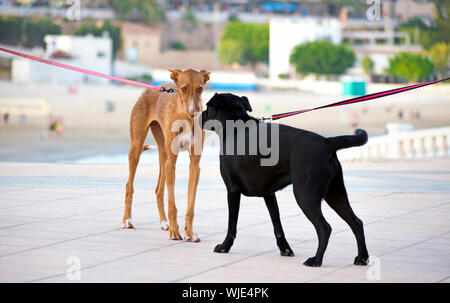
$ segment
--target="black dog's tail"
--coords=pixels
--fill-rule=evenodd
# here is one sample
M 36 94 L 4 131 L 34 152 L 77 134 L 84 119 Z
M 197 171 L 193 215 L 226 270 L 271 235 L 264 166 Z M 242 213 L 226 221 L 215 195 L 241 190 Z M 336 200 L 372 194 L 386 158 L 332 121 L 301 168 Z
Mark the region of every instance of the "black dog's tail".
M 358 129 L 355 131 L 355 135 L 349 135 L 341 136 L 326 138 L 326 141 L 332 151 L 336 151 L 340 149 L 348 148 L 358 146 L 364 145 L 368 140 L 368 136 L 366 131 L 361 129 Z

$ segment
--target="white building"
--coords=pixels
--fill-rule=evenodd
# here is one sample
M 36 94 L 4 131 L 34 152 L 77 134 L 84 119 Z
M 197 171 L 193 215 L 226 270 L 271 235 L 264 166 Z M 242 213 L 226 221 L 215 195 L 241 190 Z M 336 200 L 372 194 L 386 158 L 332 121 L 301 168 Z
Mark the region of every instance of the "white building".
M 356 65 L 360 69 L 359 74 L 363 73 L 362 68 L 360 68 L 360 61 L 366 56 L 370 57 L 374 63 L 374 67 L 373 72 L 376 74 L 383 74 L 385 69 L 389 66 L 389 59 L 399 52 L 415 52 L 419 53 L 423 50 L 421 46 L 412 44 L 408 34 L 404 32 L 386 31 L 343 31 L 343 39 L 353 42 L 351 46 L 356 56 L 358 62 Z M 401 43 L 393 43 L 394 39 L 401 41 Z
M 340 23 L 337 19 L 325 19 L 321 20 L 313 18 L 305 18 L 294 20 L 276 18 L 270 20 L 270 35 L 269 58 L 269 75 L 272 80 L 278 79 L 279 74 L 284 74 L 289 72 L 289 58 L 293 48 L 299 44 L 323 39 L 327 39 L 336 44 L 340 43 L 342 39 L 342 31 Z
M 102 37 L 86 36 L 48 35 L 44 39 L 46 45 L 45 58 L 65 64 L 74 66 L 106 74 L 111 74 L 112 70 L 112 40 L 107 36 Z M 103 84 L 108 83 L 109 80 L 101 78 L 90 76 L 77 72 L 71 71 L 64 69 L 21 58 L 14 58 L 12 64 L 12 80 L 15 82 L 25 82 L 44 83 L 65 84 L 69 85 L 87 83 Z

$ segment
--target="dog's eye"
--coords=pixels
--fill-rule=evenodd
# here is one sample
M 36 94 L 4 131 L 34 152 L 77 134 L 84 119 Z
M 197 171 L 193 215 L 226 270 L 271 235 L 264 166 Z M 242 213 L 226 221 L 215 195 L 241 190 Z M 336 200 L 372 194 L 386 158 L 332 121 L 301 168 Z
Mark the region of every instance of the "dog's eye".
M 185 92 L 187 91 L 187 87 L 182 87 L 182 91 Z
M 201 93 L 203 89 L 204 88 L 200 87 L 198 89 L 197 87 L 197 92 L 200 93 Z

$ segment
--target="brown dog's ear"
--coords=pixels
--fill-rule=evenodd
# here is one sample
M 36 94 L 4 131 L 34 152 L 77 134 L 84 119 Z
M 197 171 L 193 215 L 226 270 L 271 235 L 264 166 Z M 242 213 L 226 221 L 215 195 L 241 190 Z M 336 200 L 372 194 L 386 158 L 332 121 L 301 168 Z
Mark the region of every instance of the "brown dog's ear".
M 242 96 L 241 99 L 243 103 L 246 110 L 250 112 L 252 112 L 252 109 L 248 99 L 246 96 Z
M 171 73 L 170 77 L 176 84 L 178 80 L 178 74 L 181 73 L 181 70 L 177 69 L 176 70 L 168 69 L 169 73 L 170 71 Z
M 208 72 L 204 70 L 201 70 L 200 73 L 201 73 L 203 77 L 204 83 L 206 83 L 210 78 L 209 76 L 211 72 Z

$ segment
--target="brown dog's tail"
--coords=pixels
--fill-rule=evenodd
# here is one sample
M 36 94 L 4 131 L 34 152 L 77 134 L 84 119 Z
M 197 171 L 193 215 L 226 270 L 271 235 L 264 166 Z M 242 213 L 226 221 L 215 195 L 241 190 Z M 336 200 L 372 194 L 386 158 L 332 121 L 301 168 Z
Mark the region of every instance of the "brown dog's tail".
M 333 137 L 327 138 L 325 139 L 331 150 L 335 152 L 336 151 L 342 149 L 347 148 L 364 145 L 368 140 L 368 136 L 366 131 L 361 129 L 358 129 L 355 131 L 355 135 L 350 135 Z

